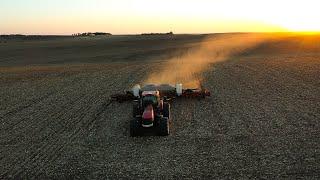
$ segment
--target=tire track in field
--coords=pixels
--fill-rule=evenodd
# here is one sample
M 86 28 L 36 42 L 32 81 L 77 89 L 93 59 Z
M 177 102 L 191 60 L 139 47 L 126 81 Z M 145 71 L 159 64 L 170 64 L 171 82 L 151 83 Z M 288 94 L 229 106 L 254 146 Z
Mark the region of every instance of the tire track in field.
M 70 84 L 75 84 L 79 82 L 79 79 L 81 80 L 82 77 L 81 76 L 79 77 L 79 73 L 78 75 L 71 77 L 74 79 L 65 81 L 64 80 L 63 84 L 59 84 L 56 86 L 63 87 L 63 91 L 57 91 L 55 92 L 58 93 L 62 94 L 61 93 L 63 92 L 64 93 L 68 91 L 68 87 L 70 86 L 66 86 Z M 28 116 L 33 116 L 31 115 L 36 114 L 36 112 L 34 112 L 30 114 L 29 112 Z M 64 104 L 60 104 L 60 106 L 68 103 L 64 101 L 65 102 L 61 102 Z M 84 73 L 80 73 L 80 75 L 82 75 L 83 77 Z M 13 128 L 11 127 L 7 127 L 11 129 Z M 19 122 L 21 123 L 22 121 L 20 120 Z M 56 103 L 58 102 L 54 102 L 53 104 Z M 40 103 L 40 101 L 37 102 Z M 26 119 L 25 117 L 24 120 Z M 110 73 L 109 71 L 108 73 Z M 48 102 L 47 104 L 49 104 Z
M 40 125 L 41 124 L 44 122 L 40 121 L 36 124 L 36 131 L 39 132 L 35 134 L 41 134 L 41 130 L 45 128 L 47 128 Z M 72 101 L 71 105 L 72 105 L 77 102 L 79 102 L 79 100 L 82 100 L 80 99 L 84 97 L 82 96 L 80 96 L 77 98 L 73 101 Z M 25 132 L 25 133 L 31 129 L 31 127 L 26 127 L 22 130 L 25 130 L 20 133 L 20 134 L 24 132 Z M 62 113 L 56 113 L 54 117 L 53 115 L 53 118 L 57 118 L 62 115 L 60 114 Z M 68 106 L 71 107 L 65 110 L 68 111 L 72 109 L 74 107 L 72 106 Z M 46 137 L 47 139 L 49 135 L 48 135 L 44 137 L 43 138 L 45 143 Z M 34 149 L 32 148 L 34 144 L 33 144 L 27 149 L 32 149 L 30 150 Z M 67 100 L 64 104 L 68 104 Z M 38 148 L 39 152 L 41 149 L 42 148 Z M 12 164 L 13 169 L 14 168 L 14 164 Z M 55 133 L 58 133 L 58 131 L 55 131 Z M 15 159 L 19 159 L 19 157 L 18 157 Z M 60 112 L 64 112 L 62 111 L 57 111 Z M 36 118 L 36 119 L 40 119 L 38 118 L 40 117 Z M 62 120 L 63 119 L 59 120 L 62 121 Z M 26 164 L 25 162 L 24 164 Z
M 79 97 L 72 102 L 72 106 L 68 106 L 71 107 L 65 111 L 64 112 L 68 112 L 72 109 L 74 108 L 73 105 L 73 103 L 75 103 L 79 102 L 79 100 L 81 101 L 84 97 L 80 95 Z M 66 114 L 60 114 L 64 111 L 60 111 L 60 113 L 57 113 L 52 117 L 51 115 L 51 118 L 55 118 L 56 119 L 60 116 Z M 39 152 L 44 149 L 47 149 L 44 147 L 48 145 L 45 141 L 41 148 L 38 148 Z M 39 122 L 38 125 L 35 127 L 40 127 L 37 129 L 40 129 L 37 134 L 41 134 L 41 130 L 46 127 L 44 127 L 40 126 Z M 75 114 L 77 114 L 83 112 L 83 110 L 86 110 L 81 108 L 77 110 Z M 55 131 L 55 134 L 58 134 L 64 131 L 66 129 L 61 129 L 63 130 Z M 66 119 L 60 119 L 60 121 L 56 124 L 60 124 L 59 123 L 64 121 L 64 120 L 68 122 Z M 50 137 L 47 137 L 53 134 L 50 134 L 42 138 L 46 140 L 46 139 Z M 69 126 L 68 125 L 72 122 L 68 121 L 70 122 L 66 124 L 64 124 L 65 128 Z M 90 95 L 92 94 L 89 93 L 85 94 L 85 97 L 92 96 Z M 66 104 L 71 103 L 66 101 L 65 105 Z M 91 98 L 87 98 L 85 99 L 89 99 Z M 67 117 L 65 118 L 69 118 L 71 117 Z M 27 127 L 26 129 L 28 129 Z M 35 154 L 37 154 L 36 152 Z
M 64 112 L 62 111 L 57 111 L 60 112 L 60 113 L 56 113 L 55 116 L 52 117 L 51 115 L 51 118 L 57 118 L 62 115 L 61 112 Z M 80 95 L 80 96 L 73 101 L 72 104 L 78 102 L 82 98 L 84 97 Z M 40 126 L 41 122 L 41 120 L 37 125 L 36 123 L 36 127 L 38 127 L 37 129 L 39 130 L 40 129 L 40 130 L 44 128 L 43 126 Z M 72 106 L 68 106 L 71 108 L 67 109 L 66 110 L 68 111 L 74 107 Z M 27 131 L 31 128 L 27 127 L 23 129 L 27 130 L 25 131 Z M 67 101 L 66 100 L 64 104 L 66 104 L 71 103 Z M 38 134 L 41 134 L 41 131 L 38 131 L 37 135 Z M 40 119 L 38 118 L 40 117 L 36 118 L 36 119 Z M 31 147 L 28 149 L 32 149 Z M 63 119 L 59 120 L 62 121 L 62 120 Z M 90 94 L 85 94 L 88 95 Z
M 5 120 L 11 116 L 23 111 L 36 105 L 48 99 L 54 95 L 58 93 L 58 92 L 56 89 L 55 91 L 51 91 L 44 96 L 39 98 L 35 98 L 31 100 L 28 101 L 26 105 L 22 105 L 17 108 L 13 108 L 13 109 L 6 113 L 7 117 L 2 119 Z M 19 118 L 15 121 L 19 121 L 17 122 L 12 122 L 12 118 L 9 123 L 11 123 L 8 127 L 4 129 L 4 131 L 11 130 L 15 127 L 19 125 L 21 123 L 25 122 L 24 120 L 28 119 L 27 118 L 23 118 L 21 121 Z M 65 88 L 63 89 L 67 89 L 66 86 L 68 84 L 76 82 L 76 75 L 71 77 L 74 78 L 71 82 L 67 81 L 65 81 L 61 84 L 57 84 L 57 86 L 60 86 Z M 36 114 L 36 112 L 32 112 L 34 113 L 28 114 L 28 116 L 33 116 L 31 115 Z M 29 103 L 30 102 L 32 103 Z
M 18 106 L 18 107 L 11 110 L 9 110 L 9 112 L 4 113 L 1 118 L 8 118 L 5 116 L 9 116 L 19 112 L 34 105 L 39 103 L 39 102 L 43 101 L 48 98 L 55 93 L 55 91 L 51 91 L 53 92 L 50 92 L 43 96 L 39 98 L 33 99 L 31 100 L 25 105 Z
M 68 138 L 69 140 L 70 141 L 76 137 L 77 137 L 77 136 L 81 131 L 82 127 L 79 127 L 81 128 L 77 128 L 79 129 L 70 134 Z M 56 152 L 57 151 L 54 146 L 52 151 L 49 149 L 53 147 L 47 146 L 47 148 L 39 148 L 47 152 L 49 152 L 48 154 L 50 154 L 50 152 Z M 32 159 L 33 162 L 37 161 L 41 161 L 43 158 L 47 158 L 45 156 L 41 159 L 40 155 L 39 154 L 40 153 L 35 153 L 38 154 L 38 155 Z M 79 124 L 83 123 L 82 122 L 82 121 L 86 115 L 87 114 L 82 114 L 82 116 L 80 118 Z M 89 110 L 91 108 L 86 108 L 84 109 L 80 108 L 79 110 L 79 114 L 81 111 L 85 111 L 84 112 Z M 66 142 L 66 144 L 62 145 L 60 150 L 62 150 L 67 144 L 69 142 Z M 89 121 L 88 125 L 84 125 L 86 126 L 90 126 L 91 122 Z M 20 172 L 16 173 L 15 174 L 19 176 Z M 59 153 L 56 153 L 56 155 L 57 157 Z M 61 130 L 62 133 L 65 130 Z M 58 138 L 56 142 L 60 140 Z M 97 118 L 93 118 L 93 122 L 94 120 L 95 119 Z M 101 112 L 98 113 L 99 116 L 99 113 L 103 113 Z M 93 102 L 95 103 L 98 101 Z M 78 126 L 77 124 L 76 128 Z M 56 144 L 58 143 L 53 143 Z M 58 148 L 59 150 L 59 147 Z
M 76 127 L 78 127 L 73 133 L 69 134 L 68 139 L 62 146 L 61 144 L 59 151 L 55 151 L 54 155 L 51 157 L 50 157 L 49 161 L 53 161 L 54 160 L 61 154 L 64 149 L 70 142 L 74 142 L 75 139 L 81 135 L 82 135 L 87 132 L 90 132 L 92 129 L 93 124 L 97 121 L 102 113 L 106 110 L 107 106 L 106 107 L 106 102 L 102 102 L 95 110 L 95 112 L 90 115 L 87 122 L 83 123 L 82 121 L 86 116 L 87 115 L 83 115 L 80 119 L 81 119 Z M 115 81 L 110 85 L 113 87 L 117 87 L 117 89 L 125 87 L 128 83 L 128 80 L 124 80 L 121 78 L 120 77 L 121 81 Z M 95 100 L 94 104 L 98 104 L 97 101 L 98 103 L 100 99 L 96 99 L 98 100 Z M 38 177 L 41 176 L 40 173 L 36 176 Z M 86 131 L 80 131 L 84 129 L 88 130 Z M 41 171 L 39 168 L 39 172 Z M 141 72 L 143 71 L 141 70 L 140 70 Z M 91 125 L 91 129 L 90 127 Z
M 18 125 L 18 124 L 23 122 L 25 123 L 21 132 L 17 134 L 27 133 L 26 132 L 29 128 L 28 129 L 28 125 L 31 126 L 29 125 L 33 125 L 35 124 L 30 123 L 29 124 L 27 120 L 30 120 L 27 118 L 23 118 L 19 121 L 20 122 L 15 124 Z M 64 85 L 63 84 L 64 90 L 59 92 L 59 93 L 66 92 L 67 92 L 68 87 L 65 87 L 66 86 Z M 33 112 L 30 113 L 32 114 L 28 114 L 28 118 L 30 116 L 34 116 L 32 115 L 37 114 L 37 111 L 33 111 Z M 79 100 L 80 98 L 81 100 L 81 96 L 79 96 L 79 97 L 72 101 L 71 104 L 72 104 Z M 79 82 L 75 79 L 78 79 L 78 77 L 74 77 L 74 78 L 71 82 L 71 84 L 75 82 Z M 39 128 L 43 126 L 38 126 L 40 125 L 42 121 L 38 121 L 38 122 L 35 126 Z M 60 103 L 60 107 L 65 105 L 69 103 L 66 101 L 64 101 L 61 105 Z M 50 100 L 49 102 L 47 97 L 47 104 L 51 103 Z M 13 130 L 16 128 L 14 127 L 10 127 L 11 130 Z M 12 134 L 9 134 L 9 136 L 12 136 Z M 41 103 L 41 101 L 37 102 L 40 103 Z M 66 84 L 68 82 L 63 83 Z M 17 133 L 16 131 L 13 133 Z M 36 130 L 38 129 L 33 129 Z
M 17 130 L 20 130 L 20 133 L 19 131 L 11 132 L 16 134 L 18 135 L 13 136 L 13 139 L 9 140 L 6 141 L 8 142 L 4 142 L 2 143 L 7 144 L 11 142 L 12 141 L 16 141 L 18 144 L 20 140 L 18 139 L 21 133 L 22 134 L 28 134 L 31 129 L 34 131 L 37 130 L 46 128 L 40 125 L 41 124 L 44 122 L 40 120 L 37 124 L 35 124 L 36 129 L 35 129 L 30 126 L 34 124 L 31 123 L 24 120 L 28 120 L 28 118 L 25 118 L 21 120 L 24 122 L 26 122 L 26 126 L 25 126 L 22 128 Z M 12 166 L 6 168 L 8 168 L 9 169 L 14 167 L 16 165 L 13 163 L 8 163 Z M 30 147 L 26 148 L 32 150 L 32 147 L 37 144 L 32 143 Z M 17 156 L 13 161 L 13 162 L 17 162 L 19 158 L 19 156 Z M 72 102 L 74 102 L 74 103 L 80 99 L 81 99 L 81 96 L 79 96 L 79 98 Z M 22 152 L 18 154 L 22 154 L 25 152 Z M 35 119 L 39 119 L 39 117 L 37 118 L 32 118 Z M 36 112 L 31 113 L 34 114 L 36 114 Z M 10 137 L 12 137 L 12 135 L 7 136 Z M 2 138 L 2 142 L 3 140 L 5 138 Z M 22 151 L 23 151 L 23 149 L 19 150 Z M 66 103 L 63 104 L 67 104 L 67 101 Z M 5 171 L 4 174 L 6 174 Z M 73 82 L 75 81 L 74 79 Z M 20 146 L 15 146 L 18 147 Z M 75 78 L 77 78 L 76 76 Z M 67 89 L 66 87 L 65 89 Z

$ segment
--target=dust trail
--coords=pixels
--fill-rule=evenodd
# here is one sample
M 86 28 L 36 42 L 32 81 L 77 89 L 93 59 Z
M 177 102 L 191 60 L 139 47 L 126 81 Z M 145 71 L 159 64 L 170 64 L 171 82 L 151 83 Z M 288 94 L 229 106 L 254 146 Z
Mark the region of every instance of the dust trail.
M 214 35 L 210 36 L 203 41 L 198 48 L 196 48 L 187 52 L 180 57 L 176 57 L 168 60 L 165 65 L 161 72 L 154 72 L 146 79 L 145 83 L 163 83 L 167 84 L 183 83 L 183 87 L 199 87 L 199 82 L 202 78 L 200 74 L 212 65 L 212 64 L 226 60 L 232 56 L 243 52 L 249 49 L 254 47 L 262 42 L 266 39 L 266 35 L 258 34 L 222 34 L 218 35 Z

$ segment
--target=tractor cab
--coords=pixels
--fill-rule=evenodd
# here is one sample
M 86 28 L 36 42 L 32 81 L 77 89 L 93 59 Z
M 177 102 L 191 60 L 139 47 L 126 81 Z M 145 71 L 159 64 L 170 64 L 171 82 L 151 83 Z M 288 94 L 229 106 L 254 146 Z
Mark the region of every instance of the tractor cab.
M 142 94 L 142 100 L 141 98 L 143 110 L 142 119 L 142 127 L 153 127 L 157 112 L 158 102 L 160 99 L 159 91 L 143 91 Z
M 148 107 L 146 106 L 152 105 L 153 107 L 157 107 L 158 105 L 159 99 L 160 101 L 160 96 L 159 91 L 146 91 L 142 92 L 142 106 L 144 107 Z

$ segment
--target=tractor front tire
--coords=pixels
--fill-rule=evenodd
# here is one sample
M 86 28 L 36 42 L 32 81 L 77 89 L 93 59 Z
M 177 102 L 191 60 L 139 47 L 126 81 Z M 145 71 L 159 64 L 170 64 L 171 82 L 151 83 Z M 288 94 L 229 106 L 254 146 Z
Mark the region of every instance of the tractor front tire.
M 169 134 L 169 119 L 166 117 L 162 117 L 164 118 L 161 118 L 159 126 L 159 135 L 162 136 L 168 136 Z
M 140 126 L 139 122 L 136 118 L 130 121 L 130 135 L 131 137 L 135 137 L 140 135 L 139 132 Z
M 163 107 L 163 117 L 165 117 L 169 119 L 170 119 L 170 104 L 168 102 L 164 102 Z

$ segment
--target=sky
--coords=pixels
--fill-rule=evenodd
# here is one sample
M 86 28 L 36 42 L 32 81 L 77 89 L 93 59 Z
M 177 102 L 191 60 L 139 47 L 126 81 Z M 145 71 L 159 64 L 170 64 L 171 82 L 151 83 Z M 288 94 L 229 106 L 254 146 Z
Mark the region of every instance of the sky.
M 76 33 L 81 32 L 109 32 L 113 34 L 136 34 L 152 32 L 167 32 L 172 31 L 175 33 L 205 33 L 228 32 L 251 32 L 294 31 L 320 31 L 320 0 L 160 0 L 48 0 L 0 0 L 0 34 L 55 34 L 59 35 Z

